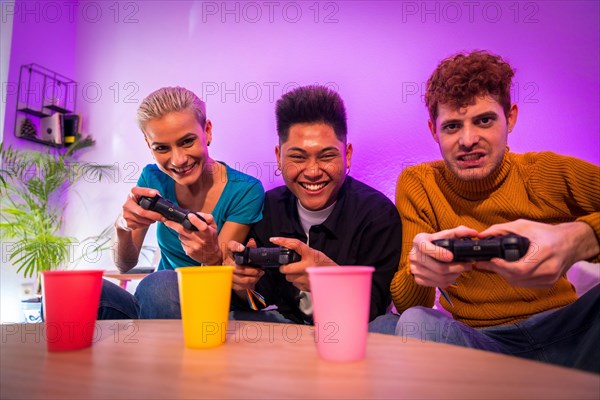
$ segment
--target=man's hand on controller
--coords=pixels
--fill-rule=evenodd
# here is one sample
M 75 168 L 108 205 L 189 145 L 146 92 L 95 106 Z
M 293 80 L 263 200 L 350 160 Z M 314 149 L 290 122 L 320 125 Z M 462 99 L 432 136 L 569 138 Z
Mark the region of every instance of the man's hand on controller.
M 476 268 L 495 272 L 502 276 L 513 286 L 533 288 L 550 288 L 575 262 L 594 257 L 600 250 L 594 232 L 588 224 L 581 222 L 575 222 L 553 225 L 520 219 L 512 222 L 494 225 L 477 235 L 478 237 L 497 236 L 512 233 L 526 237 L 530 240 L 529 250 L 524 257 L 515 262 L 510 262 L 496 258 L 486 262 L 478 262 Z
M 228 250 L 226 258 L 226 263 L 229 265 L 235 265 L 233 273 L 232 289 L 242 298 L 245 298 L 247 289 L 254 290 L 259 280 L 265 273 L 264 269 L 253 267 L 240 265 L 236 265 L 235 264 L 233 253 L 244 251 L 245 246 L 242 244 L 232 240 L 228 244 Z M 246 246 L 251 247 L 256 247 L 256 243 L 254 239 L 250 239 Z
M 410 267 L 410 271 L 414 278 L 416 283 L 422 286 L 446 288 L 454 283 L 463 272 L 472 270 L 472 263 L 456 263 L 452 262 L 453 254 L 449 251 L 432 243 L 433 240 L 451 238 L 473 237 L 477 236 L 478 232 L 470 227 L 460 226 L 456 228 L 447 230 L 431 234 L 427 233 L 421 233 L 416 235 L 413 240 L 413 247 L 409 255 Z
M 336 263 L 323 253 L 310 247 L 301 241 L 293 238 L 272 237 L 270 241 L 274 244 L 293 250 L 300 255 L 301 259 L 299 262 L 292 263 L 280 266 L 279 271 L 285 275 L 287 281 L 291 282 L 294 286 L 303 291 L 310 291 L 310 285 L 306 268 L 310 266 L 336 266 Z

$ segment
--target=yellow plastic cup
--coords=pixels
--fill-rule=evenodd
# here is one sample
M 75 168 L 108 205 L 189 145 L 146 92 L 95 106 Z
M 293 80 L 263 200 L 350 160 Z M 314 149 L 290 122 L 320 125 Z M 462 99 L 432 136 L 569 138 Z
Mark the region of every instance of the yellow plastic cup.
M 185 346 L 191 348 L 209 348 L 221 345 L 225 342 L 231 296 L 233 266 L 194 266 L 177 268 L 181 311 Z

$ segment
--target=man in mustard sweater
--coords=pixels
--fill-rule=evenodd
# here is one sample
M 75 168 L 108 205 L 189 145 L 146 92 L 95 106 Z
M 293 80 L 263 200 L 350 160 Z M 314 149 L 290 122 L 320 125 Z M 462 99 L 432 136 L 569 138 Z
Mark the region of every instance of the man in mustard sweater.
M 372 323 L 387 327 L 398 335 L 494 351 L 596 372 L 600 372 L 600 284 L 578 299 L 573 286 L 564 275 L 574 263 L 583 260 L 598 262 L 600 251 L 600 168 L 587 162 L 549 152 L 517 154 L 509 152 L 506 138 L 516 125 L 518 110 L 510 101 L 510 88 L 514 70 L 502 58 L 486 52 L 454 55 L 441 62 L 428 81 L 426 104 L 430 113 L 429 128 L 444 160 L 426 163 L 405 169 L 398 179 L 396 201 L 403 222 L 403 246 L 400 264 L 391 284 L 393 301 L 401 316 L 386 315 Z M 489 261 L 453 263 L 453 253 L 433 244 L 433 240 L 444 238 L 486 238 L 510 233 L 527 237 L 531 243 L 525 256 L 513 263 L 495 257 Z M 449 301 L 442 297 L 440 305 L 452 315 L 430 308 L 434 305 L 436 286 L 446 292 Z

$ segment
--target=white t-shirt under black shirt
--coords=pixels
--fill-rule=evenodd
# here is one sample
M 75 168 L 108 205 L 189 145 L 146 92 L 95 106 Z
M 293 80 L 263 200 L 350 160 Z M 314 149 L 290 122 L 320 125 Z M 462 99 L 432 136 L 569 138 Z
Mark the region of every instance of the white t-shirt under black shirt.
M 331 205 L 321 210 L 313 211 L 307 209 L 302 206 L 298 200 L 297 202 L 297 206 L 300 222 L 307 237 L 307 245 L 310 239 L 309 232 L 311 227 L 313 226 L 322 224 L 329 216 L 332 212 L 336 203 L 335 202 Z M 308 316 L 311 316 L 313 312 L 312 307 L 312 297 L 310 292 L 300 291 L 299 309 Z

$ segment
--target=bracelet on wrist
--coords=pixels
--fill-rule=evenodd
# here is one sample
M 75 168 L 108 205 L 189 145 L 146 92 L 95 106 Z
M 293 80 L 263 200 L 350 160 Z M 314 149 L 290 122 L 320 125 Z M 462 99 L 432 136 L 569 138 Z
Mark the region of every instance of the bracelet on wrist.
M 122 212 L 117 219 L 116 224 L 116 226 L 117 228 L 127 232 L 131 232 L 133 229 L 129 227 L 128 228 L 127 222 L 123 216 Z

